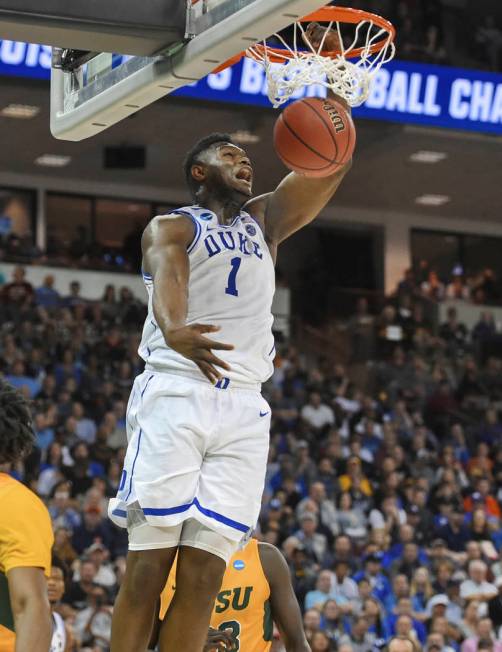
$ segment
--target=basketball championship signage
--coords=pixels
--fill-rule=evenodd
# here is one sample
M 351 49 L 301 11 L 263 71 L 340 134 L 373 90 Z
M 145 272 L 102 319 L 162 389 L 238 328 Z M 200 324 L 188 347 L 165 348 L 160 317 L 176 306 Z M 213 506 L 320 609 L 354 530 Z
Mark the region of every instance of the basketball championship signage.
M 370 95 L 366 103 L 353 111 L 354 117 L 425 125 L 437 127 L 502 134 L 502 74 L 400 61 L 394 61 L 378 71 L 373 81 Z M 251 59 L 244 59 L 241 63 L 176 91 L 177 96 L 213 101 L 270 107 L 267 95 L 267 86 L 263 68 Z M 50 78 L 51 52 L 49 47 L 4 40 L 0 44 L 0 75 L 6 75 L 46 79 Z M 326 97 L 326 89 L 321 86 L 311 86 L 298 92 L 294 98 L 305 97 Z M 116 63 L 121 63 L 118 56 Z
M 502 75 L 477 71 L 399 61 L 394 61 L 378 71 L 374 77 L 369 98 L 364 105 L 353 110 L 353 117 L 410 123 L 472 131 L 502 133 Z M 201 99 L 269 106 L 266 88 L 266 80 L 261 66 L 249 59 L 244 59 L 242 63 L 215 75 L 210 75 L 197 83 L 176 91 L 176 95 Z M 294 100 L 306 96 L 326 97 L 326 89 L 320 85 L 303 89 L 295 95 Z

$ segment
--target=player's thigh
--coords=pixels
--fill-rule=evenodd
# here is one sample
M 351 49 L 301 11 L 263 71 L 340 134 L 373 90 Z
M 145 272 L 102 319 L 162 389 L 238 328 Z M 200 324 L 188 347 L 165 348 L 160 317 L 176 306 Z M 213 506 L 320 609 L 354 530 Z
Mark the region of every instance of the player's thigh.
M 202 462 L 205 445 L 205 428 L 209 425 L 204 422 L 205 414 L 201 407 L 193 383 L 180 379 L 172 380 L 163 375 L 155 377 L 142 398 L 136 413 L 136 437 L 129 453 L 129 469 L 137 498 L 142 508 L 168 508 L 190 502 L 193 498 Z
M 195 518 L 191 518 L 184 522 L 180 538 L 180 554 L 185 555 L 185 559 L 190 557 L 190 552 L 183 549 L 185 548 L 193 548 L 210 554 L 223 560 L 226 565 L 239 546 L 239 542 L 232 539 L 206 525 Z
M 231 538 L 235 538 L 240 528 L 242 537 L 246 532 L 246 528 L 254 528 L 260 509 L 265 477 L 269 445 L 270 409 L 265 400 L 258 394 L 250 392 L 236 393 L 224 404 L 226 419 L 222 422 L 220 435 L 210 446 L 204 459 L 197 496 L 202 508 L 215 511 L 214 521 L 220 525 L 228 525 L 234 532 Z
M 167 526 L 155 525 L 148 522 L 140 505 L 137 502 L 127 506 L 127 523 L 129 546 L 130 551 L 162 550 L 164 549 L 177 548 L 180 542 L 183 523 Z
M 177 566 L 176 583 L 177 589 L 188 591 L 192 590 L 192 594 L 198 591 L 210 594 L 219 590 L 227 562 L 222 556 L 209 551 L 203 548 L 190 545 L 184 545 L 183 542 L 179 549 Z M 206 529 L 195 521 L 192 526 L 191 538 L 197 538 L 197 531 Z M 210 541 L 215 543 L 215 536 L 212 537 Z M 219 540 L 224 538 L 216 534 Z M 220 547 L 223 545 L 220 540 Z

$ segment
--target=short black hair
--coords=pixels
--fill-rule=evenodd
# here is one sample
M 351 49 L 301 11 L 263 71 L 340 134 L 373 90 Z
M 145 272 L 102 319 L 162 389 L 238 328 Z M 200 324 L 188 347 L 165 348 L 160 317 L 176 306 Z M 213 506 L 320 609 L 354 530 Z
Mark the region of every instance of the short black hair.
M 193 199 L 196 199 L 197 191 L 199 190 L 200 184 L 193 178 L 191 170 L 193 165 L 197 163 L 199 155 L 213 146 L 218 143 L 228 143 L 235 144 L 232 139 L 229 133 L 221 133 L 215 132 L 201 139 L 190 149 L 185 158 L 183 165 L 186 181 Z
M 65 588 L 69 578 L 70 571 L 69 571 L 68 565 L 57 556 L 53 554 L 51 561 L 51 568 L 59 568 L 62 572 L 63 580 L 65 584 Z
M 30 452 L 34 445 L 35 439 L 32 427 L 32 417 L 29 404 L 23 395 L 7 382 L 0 380 L 0 464 L 14 463 L 22 459 Z

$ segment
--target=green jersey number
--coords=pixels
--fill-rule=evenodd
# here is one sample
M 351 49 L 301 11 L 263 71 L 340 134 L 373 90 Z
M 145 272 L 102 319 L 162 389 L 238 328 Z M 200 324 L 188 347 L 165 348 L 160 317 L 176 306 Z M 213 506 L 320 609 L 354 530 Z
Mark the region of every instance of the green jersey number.
M 234 621 L 229 621 L 221 623 L 218 628 L 220 631 L 224 631 L 228 629 L 232 630 L 232 635 L 235 640 L 235 646 L 232 650 L 232 652 L 238 652 L 240 649 L 240 640 L 241 626 L 238 621 L 232 620 Z

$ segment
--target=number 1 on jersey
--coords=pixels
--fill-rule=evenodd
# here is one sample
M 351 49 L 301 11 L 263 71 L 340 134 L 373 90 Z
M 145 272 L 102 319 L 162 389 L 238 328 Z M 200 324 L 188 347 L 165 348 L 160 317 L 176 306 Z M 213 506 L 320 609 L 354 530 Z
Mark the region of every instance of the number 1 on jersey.
M 228 280 L 228 284 L 225 290 L 225 293 L 234 296 L 238 296 L 238 291 L 236 285 L 236 279 L 241 263 L 241 257 L 235 257 L 231 259 L 231 269 Z

